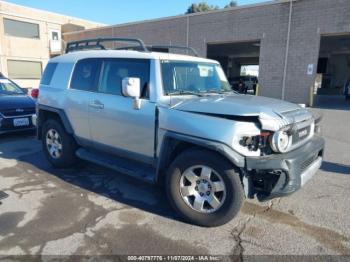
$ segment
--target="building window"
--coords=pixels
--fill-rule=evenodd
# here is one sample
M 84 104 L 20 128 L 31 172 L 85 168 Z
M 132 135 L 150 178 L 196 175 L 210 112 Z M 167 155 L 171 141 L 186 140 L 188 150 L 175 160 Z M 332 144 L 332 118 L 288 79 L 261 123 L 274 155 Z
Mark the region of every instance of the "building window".
M 41 62 L 28 61 L 12 60 L 8 60 L 7 63 L 8 70 L 8 74 L 9 78 L 16 79 L 40 79 L 41 77 L 42 70 L 42 66 Z
M 57 31 L 52 31 L 51 34 L 51 39 L 54 41 L 58 41 L 59 39 L 59 35 Z
M 40 38 L 39 27 L 39 25 L 37 24 L 19 21 L 10 19 L 4 18 L 4 30 L 6 35 L 11 36 L 27 38 L 38 39 Z

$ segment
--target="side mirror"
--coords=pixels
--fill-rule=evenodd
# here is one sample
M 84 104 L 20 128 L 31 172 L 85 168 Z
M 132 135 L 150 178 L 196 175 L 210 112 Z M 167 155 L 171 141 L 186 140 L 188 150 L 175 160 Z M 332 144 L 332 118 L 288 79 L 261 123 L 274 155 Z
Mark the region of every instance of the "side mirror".
M 141 86 L 140 82 L 140 78 L 133 78 L 127 77 L 122 80 L 122 92 L 124 96 L 134 98 L 134 106 L 133 104 L 134 109 L 140 110 L 141 106 L 140 93 Z
M 140 78 L 131 78 L 127 77 L 122 79 L 122 91 L 124 96 L 135 98 L 139 98 L 140 96 Z

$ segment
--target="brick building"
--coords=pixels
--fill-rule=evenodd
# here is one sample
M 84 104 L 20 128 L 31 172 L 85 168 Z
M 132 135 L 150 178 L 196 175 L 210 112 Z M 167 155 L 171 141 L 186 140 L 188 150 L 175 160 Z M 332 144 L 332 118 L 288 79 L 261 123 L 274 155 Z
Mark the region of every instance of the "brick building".
M 312 91 L 319 94 L 340 94 L 345 81 L 350 77 L 350 0 L 278 0 L 260 4 L 250 5 L 198 14 L 185 15 L 105 27 L 77 32 L 64 33 L 63 38 L 67 41 L 89 38 L 113 36 L 118 37 L 137 37 L 142 39 L 148 44 L 166 44 L 187 45 L 195 48 L 201 56 L 213 58 L 219 60 L 230 78 L 238 76 L 242 73 L 242 66 L 259 66 L 259 79 L 262 95 L 279 98 L 284 98 L 290 101 L 301 103 L 309 103 Z M 320 89 L 315 90 L 315 86 Z

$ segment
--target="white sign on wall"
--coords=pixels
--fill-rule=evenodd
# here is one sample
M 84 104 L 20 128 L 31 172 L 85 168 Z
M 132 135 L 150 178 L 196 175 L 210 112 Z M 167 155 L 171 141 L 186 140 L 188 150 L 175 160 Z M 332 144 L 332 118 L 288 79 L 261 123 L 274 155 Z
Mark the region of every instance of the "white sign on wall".
M 50 51 L 53 52 L 61 52 L 62 47 L 61 40 L 61 34 L 60 30 L 52 29 L 53 30 L 49 30 L 49 35 L 50 47 Z
M 309 64 L 307 68 L 307 75 L 313 75 L 314 71 L 314 64 Z

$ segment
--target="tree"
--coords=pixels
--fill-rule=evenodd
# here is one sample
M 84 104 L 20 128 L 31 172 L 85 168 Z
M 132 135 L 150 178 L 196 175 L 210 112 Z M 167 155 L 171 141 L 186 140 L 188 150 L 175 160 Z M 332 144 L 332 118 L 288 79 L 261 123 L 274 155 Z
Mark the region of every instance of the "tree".
M 226 8 L 230 8 L 238 6 L 237 5 L 237 1 L 236 0 L 232 0 L 229 4 L 224 7 Z
M 211 5 L 205 2 L 201 2 L 199 3 L 194 3 L 187 9 L 186 14 L 197 13 L 202 12 L 206 12 L 220 9 L 220 7 Z M 225 8 L 237 7 L 237 2 L 236 0 L 232 0 L 229 4 L 224 7 Z
M 200 12 L 204 12 L 211 11 L 219 9 L 219 7 L 217 6 L 208 5 L 206 2 L 201 2 L 199 3 L 195 3 L 191 4 L 191 5 L 187 10 L 186 14 L 196 13 Z

